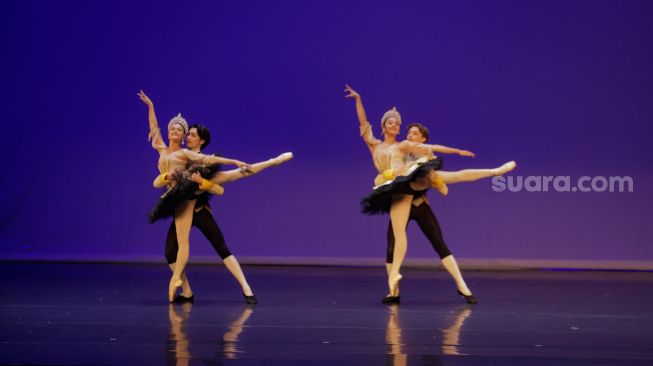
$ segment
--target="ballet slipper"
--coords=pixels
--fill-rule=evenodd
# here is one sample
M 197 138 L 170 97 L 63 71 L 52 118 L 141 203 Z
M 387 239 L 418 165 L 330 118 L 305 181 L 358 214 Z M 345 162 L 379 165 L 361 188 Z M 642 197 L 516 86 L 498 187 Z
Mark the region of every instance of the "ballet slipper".
M 478 302 L 477 298 L 467 289 L 467 290 L 469 293 L 469 295 L 464 294 L 461 290 L 458 289 L 457 292 L 459 295 L 463 297 L 468 304 L 477 304 Z
M 242 288 L 242 291 L 245 296 L 254 296 L 253 292 L 249 286 L 247 286 Z
M 254 295 L 248 296 L 250 295 L 245 295 L 245 293 L 243 293 L 243 296 L 245 300 L 248 305 L 255 305 L 259 303 Z
M 462 287 L 457 286 L 457 293 L 465 299 L 468 304 L 477 304 L 478 302 L 476 298 L 472 293 L 470 289 L 465 285 L 466 286 Z
M 515 161 L 510 161 L 497 168 L 493 169 L 494 175 L 497 176 L 501 176 L 511 171 L 516 168 L 517 165 Z
M 249 305 L 255 305 L 257 304 L 257 300 L 249 286 L 246 286 L 242 288 L 242 294 L 245 299 L 246 303 Z

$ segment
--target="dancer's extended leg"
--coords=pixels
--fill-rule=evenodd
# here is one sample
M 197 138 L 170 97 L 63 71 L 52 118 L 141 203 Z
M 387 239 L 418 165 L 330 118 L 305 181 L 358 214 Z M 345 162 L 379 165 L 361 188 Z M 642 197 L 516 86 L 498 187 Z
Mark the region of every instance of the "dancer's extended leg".
M 406 255 L 407 247 L 407 241 L 406 228 L 409 217 L 413 196 L 401 194 L 403 195 L 396 195 L 393 199 L 392 205 L 390 209 L 390 215 L 395 241 L 392 266 L 388 280 L 390 294 L 396 296 L 398 282 L 401 280 L 400 270 Z
M 411 213 L 413 218 L 418 224 L 421 230 L 428 239 L 440 258 L 444 267 L 454 280 L 457 288 L 460 292 L 467 296 L 473 295 L 472 294 L 465 282 L 461 272 L 454 257 L 444 241 L 439 224 L 430 206 L 423 202 L 420 206 L 414 207 Z
M 242 288 L 243 294 L 246 296 L 252 296 L 254 295 L 238 262 L 235 256 L 231 255 L 223 260 L 226 267 L 234 277 L 239 283 Z
M 391 273 L 394 254 L 395 239 L 392 228 L 392 223 L 390 220 L 388 224 L 387 237 L 386 262 L 385 264 L 386 272 L 389 279 Z M 389 293 L 387 297 L 395 296 L 399 296 L 400 290 L 397 283 L 395 294 Z
M 168 293 L 169 301 L 173 301 L 175 296 L 176 290 L 178 288 L 183 284 L 181 277 L 185 269 L 189 256 L 189 238 L 195 204 L 195 200 L 187 200 L 175 209 L 175 213 L 174 217 L 177 236 L 177 241 L 179 246 L 175 268 L 169 284 L 169 291 Z
M 251 165 L 251 170 L 245 171 L 238 169 L 220 172 L 211 180 L 214 183 L 222 185 L 247 177 L 260 172 L 270 167 L 277 166 L 294 158 L 292 153 L 287 152 L 266 161 L 257 163 Z
M 513 161 L 506 163 L 499 167 L 494 169 L 467 169 L 453 172 L 443 171 L 431 172 L 435 174 L 439 175 L 446 184 L 452 184 L 466 182 L 471 182 L 490 177 L 503 175 L 513 170 L 516 166 L 516 162 Z
M 253 296 L 252 291 L 240 266 L 235 256 L 233 256 L 226 244 L 224 237 L 217 223 L 208 209 L 203 209 L 195 213 L 193 224 L 200 229 L 203 234 L 209 241 L 223 261 L 226 267 L 238 282 L 242 288 L 243 293 L 247 296 Z
M 471 297 L 472 293 L 467 286 L 464 280 L 459 268 L 456 260 L 452 254 L 442 259 L 442 263 L 444 267 L 447 271 L 454 279 L 457 288 L 463 295 Z
M 167 236 L 165 250 L 165 255 L 169 266 L 174 275 L 176 265 L 177 255 L 178 251 L 178 247 L 175 224 L 174 219 L 170 224 Z M 189 282 L 186 275 L 186 271 L 184 271 L 181 276 L 182 284 L 182 296 L 189 298 L 194 295 Z

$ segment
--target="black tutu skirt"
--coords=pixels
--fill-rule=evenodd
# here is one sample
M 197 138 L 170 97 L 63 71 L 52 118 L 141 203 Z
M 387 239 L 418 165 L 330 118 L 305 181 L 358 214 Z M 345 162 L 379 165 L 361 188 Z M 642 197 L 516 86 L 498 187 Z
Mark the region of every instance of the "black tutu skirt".
M 437 157 L 422 163 L 418 164 L 414 171 L 407 175 L 403 176 L 399 176 L 390 182 L 377 187 L 368 195 L 361 200 L 361 210 L 364 214 L 371 215 L 389 213 L 393 196 L 397 194 L 401 194 L 418 195 L 421 191 L 415 191 L 409 184 L 419 178 L 425 177 L 430 171 L 441 169 L 443 162 L 441 158 Z
M 210 165 L 193 165 L 183 172 L 171 175 L 176 184 L 166 192 L 159 200 L 155 206 L 148 215 L 150 224 L 158 220 L 170 217 L 174 215 L 175 208 L 187 200 L 196 199 L 195 192 L 199 190 L 199 184 L 188 179 L 192 173 L 198 172 L 205 179 L 211 179 L 221 170 L 222 164 L 214 164 Z

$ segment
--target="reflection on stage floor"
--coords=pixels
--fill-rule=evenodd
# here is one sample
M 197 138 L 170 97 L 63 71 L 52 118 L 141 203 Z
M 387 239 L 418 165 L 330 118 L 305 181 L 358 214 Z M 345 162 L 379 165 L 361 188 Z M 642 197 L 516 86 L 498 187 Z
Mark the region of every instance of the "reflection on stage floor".
M 380 304 L 386 292 L 385 268 L 329 267 L 282 267 L 248 266 L 244 268 L 260 303 L 254 307 L 246 305 L 237 284 L 221 266 L 190 265 L 188 274 L 195 293 L 195 303 L 169 304 L 167 298 L 168 268 L 164 265 L 2 263 L 0 350 L 0 364 L 80 365 L 141 364 L 212 365 L 398 365 L 652 365 L 653 357 L 653 272 L 547 271 L 465 271 L 467 282 L 479 300 L 479 305 L 468 305 L 456 292 L 452 281 L 442 270 L 406 269 L 401 285 L 401 305 Z

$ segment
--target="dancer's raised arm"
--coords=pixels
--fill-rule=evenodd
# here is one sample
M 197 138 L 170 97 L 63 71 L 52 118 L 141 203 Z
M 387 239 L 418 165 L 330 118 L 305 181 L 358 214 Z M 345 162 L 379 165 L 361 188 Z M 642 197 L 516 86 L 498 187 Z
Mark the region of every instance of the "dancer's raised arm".
M 473 152 L 465 150 L 454 148 L 449 147 L 441 145 L 430 145 L 433 152 L 448 154 L 456 154 L 461 156 L 470 157 L 475 157 L 475 154 Z
M 183 152 L 187 160 L 194 163 L 209 164 L 213 164 L 234 165 L 238 167 L 246 170 L 250 168 L 250 165 L 244 162 L 238 160 L 227 158 L 211 155 L 207 155 L 199 153 L 194 152 L 183 148 Z
M 138 94 L 137 94 L 141 100 L 148 108 L 148 118 L 150 130 L 148 137 L 148 141 L 152 141 L 152 145 L 154 149 L 159 150 L 167 148 L 161 134 L 154 108 L 153 103 L 149 97 L 145 94 L 143 90 L 140 90 Z
M 360 94 L 353 90 L 350 86 L 346 84 L 345 92 L 347 92 L 346 98 L 354 98 L 356 105 L 356 111 L 360 126 L 360 135 L 369 147 L 380 143 L 381 141 L 374 137 L 372 132 L 370 123 L 367 119 L 365 111 Z

